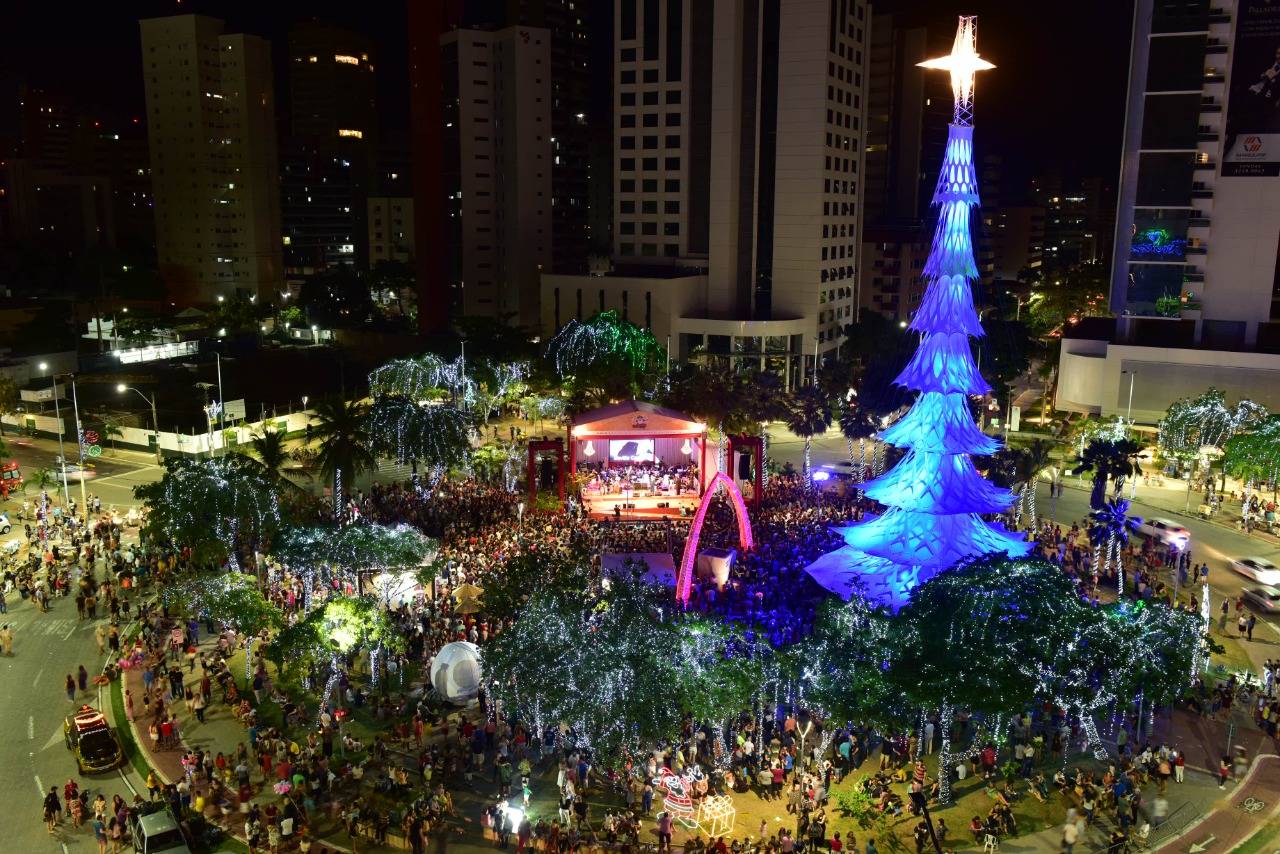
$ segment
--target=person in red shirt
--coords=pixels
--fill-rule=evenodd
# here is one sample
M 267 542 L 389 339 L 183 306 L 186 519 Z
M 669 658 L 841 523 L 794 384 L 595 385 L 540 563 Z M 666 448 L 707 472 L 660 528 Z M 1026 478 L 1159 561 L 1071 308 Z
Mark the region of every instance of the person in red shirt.
M 834 854 L 840 854 L 843 848 L 844 844 L 841 838 L 840 832 L 836 831 L 828 844 L 829 850 Z

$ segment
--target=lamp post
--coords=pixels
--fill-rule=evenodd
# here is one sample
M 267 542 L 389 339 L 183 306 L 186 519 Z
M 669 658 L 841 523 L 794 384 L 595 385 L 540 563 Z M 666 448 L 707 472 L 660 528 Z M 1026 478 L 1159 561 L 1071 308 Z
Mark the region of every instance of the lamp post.
M 53 396 L 55 404 L 55 416 L 58 422 L 59 464 L 61 471 L 64 490 L 64 505 L 69 507 L 69 488 L 67 483 L 65 451 L 63 441 L 64 424 L 60 415 L 60 406 L 58 400 L 57 375 L 55 372 L 52 376 L 53 384 Z M 45 367 L 44 363 L 40 363 L 43 371 Z
M 162 455 L 160 445 L 160 438 L 158 424 L 158 418 L 155 395 L 154 394 L 149 398 L 138 389 L 122 384 L 117 384 L 117 392 L 122 393 L 126 391 L 133 391 L 138 394 L 146 401 L 150 404 L 153 420 L 153 430 L 155 434 L 156 449 L 156 461 L 158 464 L 162 462 Z
M 1129 375 L 1130 379 L 1127 410 L 1127 420 L 1131 428 L 1133 423 L 1132 414 L 1132 409 L 1134 382 L 1137 372 L 1123 369 L 1120 373 Z
M 71 382 L 73 394 L 73 408 L 77 437 L 78 456 L 80 469 L 79 473 L 80 487 L 82 502 L 82 517 L 87 528 L 87 498 L 84 468 L 85 459 L 84 442 L 84 436 L 78 413 L 78 401 L 76 389 L 75 377 L 71 374 Z

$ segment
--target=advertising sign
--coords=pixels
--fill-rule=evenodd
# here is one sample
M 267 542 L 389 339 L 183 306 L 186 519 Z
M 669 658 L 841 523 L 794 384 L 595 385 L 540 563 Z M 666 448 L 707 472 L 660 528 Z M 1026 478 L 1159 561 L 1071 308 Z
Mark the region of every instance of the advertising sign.
M 1266 0 L 1241 0 L 1236 15 L 1236 29 L 1233 47 L 1224 155 L 1221 175 L 1240 177 L 1256 176 L 1273 177 L 1280 176 L 1280 4 Z

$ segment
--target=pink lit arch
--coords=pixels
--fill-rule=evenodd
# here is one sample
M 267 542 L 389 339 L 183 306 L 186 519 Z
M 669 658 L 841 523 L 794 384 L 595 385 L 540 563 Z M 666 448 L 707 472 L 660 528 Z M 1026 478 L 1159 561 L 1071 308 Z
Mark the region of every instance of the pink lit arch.
M 742 551 L 748 551 L 754 546 L 750 521 L 742 494 L 734 482 L 721 472 L 717 472 L 706 489 L 692 523 L 682 557 L 676 592 L 677 601 L 687 603 L 690 595 L 693 567 L 697 554 L 700 535 L 707 510 L 715 493 L 717 484 L 723 484 L 731 500 L 739 529 L 739 544 Z

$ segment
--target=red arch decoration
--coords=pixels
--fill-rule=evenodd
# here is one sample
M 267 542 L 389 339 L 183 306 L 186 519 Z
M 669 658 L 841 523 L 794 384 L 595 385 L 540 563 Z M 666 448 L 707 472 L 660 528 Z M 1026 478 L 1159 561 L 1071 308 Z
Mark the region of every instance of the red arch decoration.
M 691 590 L 693 565 L 696 558 L 701 530 L 710 503 L 715 493 L 717 484 L 723 484 L 731 500 L 739 529 L 739 545 L 744 552 L 753 548 L 753 537 L 749 518 L 743 496 L 734 481 L 721 472 L 716 472 L 703 495 L 693 520 L 683 553 L 676 594 L 677 601 L 687 604 Z

